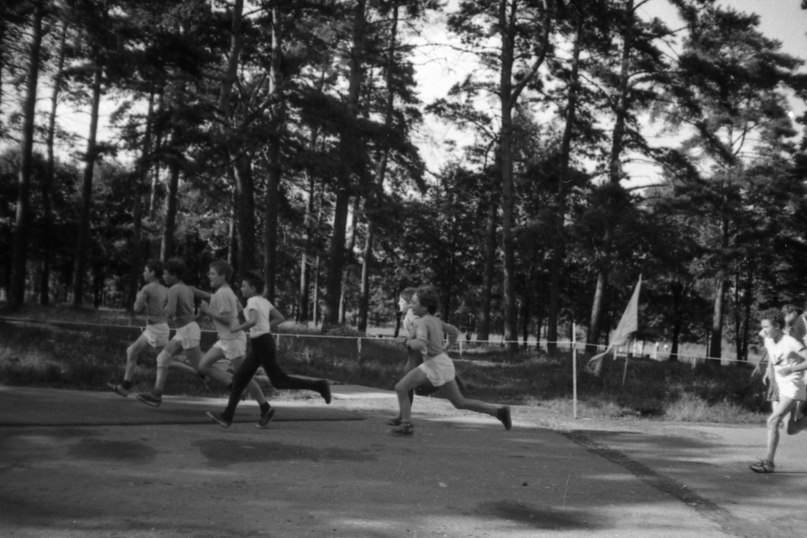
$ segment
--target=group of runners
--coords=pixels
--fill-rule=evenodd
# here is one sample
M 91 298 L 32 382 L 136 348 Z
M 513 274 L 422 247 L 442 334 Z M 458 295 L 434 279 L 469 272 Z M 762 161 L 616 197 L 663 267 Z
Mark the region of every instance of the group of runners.
M 248 303 L 243 308 L 229 283 L 232 276 L 232 267 L 224 261 L 212 261 L 207 275 L 214 292 L 209 293 L 183 283 L 186 267 L 182 258 L 171 258 L 164 265 L 158 260 L 148 260 L 143 271 L 145 284 L 137 294 L 133 312 L 146 315 L 146 327 L 138 339 L 127 348 L 124 375 L 121 383 L 108 383 L 108 388 L 127 398 L 133 386 L 133 378 L 138 356 L 149 347 L 162 348 L 157 357 L 156 377 L 153 390 L 135 395 L 142 403 L 155 407 L 161 405 L 169 367 L 192 372 L 206 383 L 211 379 L 231 389 L 227 408 L 221 413 L 207 413 L 210 419 L 228 428 L 245 388 L 260 405 L 259 427 L 266 426 L 275 412 L 266 399 L 260 386 L 253 378 L 258 366 L 262 366 L 274 387 L 281 389 L 304 389 L 318 392 L 327 404 L 331 401 L 330 383 L 324 379 L 315 380 L 287 375 L 277 364 L 274 342 L 271 335 L 271 323 L 281 323 L 285 318 L 261 293 L 265 284 L 259 274 L 250 271 L 244 276 L 241 290 Z M 195 309 L 197 300 L 201 301 L 198 312 L 211 318 L 217 333 L 217 342 L 202 355 L 200 346 L 201 332 Z M 220 360 L 230 361 L 226 371 L 214 366 Z M 246 330 L 253 343 L 248 354 Z M 184 352 L 186 363 L 178 361 L 177 356 Z M 169 340 L 171 324 L 176 334 Z M 238 322 L 242 311 L 246 322 Z M 160 282 L 161 275 L 165 285 Z
M 161 405 L 169 367 L 192 373 L 207 385 L 211 379 L 229 388 L 228 404 L 222 412 L 207 412 L 208 418 L 224 427 L 229 427 L 245 389 L 258 402 L 260 410 L 258 427 L 265 427 L 275 413 L 254 377 L 259 367 L 263 368 L 272 386 L 278 389 L 308 390 L 318 392 L 327 404 L 331 402 L 331 389 L 328 380 L 287 375 L 278 364 L 272 328 L 286 319 L 262 294 L 264 281 L 256 271 L 244 274 L 240 290 L 247 304 L 243 308 L 230 285 L 233 270 L 225 261 L 213 261 L 207 274 L 213 294 L 185 284 L 186 265 L 181 258 L 172 258 L 163 263 L 157 259 L 146 262 L 143 273 L 145 284 L 137 294 L 133 312 L 145 315 L 147 324 L 141 335 L 127 349 L 123 379 L 118 383 L 111 382 L 106 385 L 120 396 L 128 397 L 132 390 L 138 355 L 150 348 L 159 349 L 154 389 L 136 394 L 137 400 L 156 408 Z M 430 286 L 404 289 L 400 296 L 399 307 L 404 317 L 404 328 L 408 335 L 404 340 L 407 351 L 406 373 L 395 386 L 399 407 L 399 415 L 388 420 L 391 435 L 409 436 L 414 434 L 411 409 L 415 393 L 426 394 L 441 390 L 456 408 L 495 416 L 509 431 L 512 426 L 510 406 L 496 405 L 465 397 L 463 384 L 456 374 L 453 362 L 445 351 L 457 341 L 458 329 L 435 316 L 439 302 L 437 290 Z M 201 330 L 197 321 L 196 306 L 198 300 L 198 314 L 211 317 L 217 333 L 217 342 L 203 354 L 200 347 Z M 226 371 L 214 366 L 220 360 L 230 361 Z M 178 360 L 178 356 L 184 353 L 185 362 Z M 169 339 L 172 327 L 176 333 Z M 238 318 L 243 311 L 244 322 Z M 247 330 L 251 344 L 247 345 Z

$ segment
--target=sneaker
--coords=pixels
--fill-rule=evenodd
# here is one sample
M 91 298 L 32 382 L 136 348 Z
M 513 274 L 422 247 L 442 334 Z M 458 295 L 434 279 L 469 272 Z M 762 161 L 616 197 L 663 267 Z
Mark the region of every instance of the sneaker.
M 161 395 L 155 394 L 152 391 L 147 393 L 138 393 L 137 398 L 140 402 L 153 407 L 160 407 L 162 399 Z
M 750 470 L 756 473 L 772 473 L 775 471 L 775 467 L 774 463 L 769 460 L 765 459 L 759 459 L 757 462 L 749 466 Z
M 507 431 L 510 431 L 512 427 L 510 408 L 509 406 L 502 406 L 497 411 L 497 419 L 501 421 Z
M 330 404 L 332 397 L 331 391 L 330 384 L 327 380 L 323 379 L 318 383 L 320 387 L 318 391 L 324 400 L 326 404 Z
M 260 428 L 264 428 L 270 421 L 273 417 L 275 413 L 275 408 L 269 407 L 266 412 L 262 412 L 257 427 Z
M 414 425 L 410 422 L 401 422 L 398 427 L 390 429 L 389 433 L 396 436 L 412 436 L 414 433 Z
M 221 426 L 225 428 L 229 428 L 231 424 L 231 421 L 229 421 L 224 418 L 222 413 L 206 412 L 206 415 L 213 421 L 217 423 Z
M 125 398 L 128 397 L 129 390 L 125 389 L 122 385 L 111 383 L 106 383 L 106 386 L 119 395 Z
M 402 422 L 400 416 L 398 416 L 387 420 L 387 424 L 390 426 L 400 426 Z

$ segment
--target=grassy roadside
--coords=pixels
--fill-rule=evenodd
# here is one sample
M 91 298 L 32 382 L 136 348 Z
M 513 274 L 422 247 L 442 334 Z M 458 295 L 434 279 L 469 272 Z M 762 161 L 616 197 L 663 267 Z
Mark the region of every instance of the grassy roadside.
M 636 359 L 630 361 L 623 386 L 623 360 L 610 363 L 600 378 L 582 372 L 587 357 L 578 357 L 577 392 L 579 409 L 588 417 L 731 423 L 761 423 L 769 406 L 764 399 L 764 388 L 759 377 L 752 377 L 749 365 L 691 367 L 687 364 Z M 16 313 L 13 317 L 37 322 L 9 322 L 9 312 L 0 313 L 0 355 L 0 384 L 104 391 L 106 381 L 121 379 L 124 364 L 125 348 L 139 335 L 139 325 L 123 312 L 62 309 L 35 309 Z M 557 413 L 571 414 L 573 380 L 571 355 L 567 353 L 552 358 L 534 352 L 512 356 L 497 346 L 461 354 L 452 353 L 459 373 L 467 385 L 467 396 L 489 401 L 541 407 Z M 390 389 L 401 375 L 405 357 L 404 348 L 394 341 L 378 338 L 362 338 L 360 342 L 348 330 L 336 335 L 323 336 L 310 329 L 288 326 L 278 330 L 279 362 L 289 373 L 327 378 L 340 382 Z M 212 395 L 193 375 L 171 373 L 166 389 L 169 394 Z M 154 354 L 143 354 L 135 378 L 139 389 L 147 389 L 154 378 Z M 309 395 L 279 390 L 272 398 L 291 399 Z M 204 332 L 201 348 L 206 349 L 216 340 L 212 332 Z M 225 395 L 224 390 L 213 387 L 215 395 Z

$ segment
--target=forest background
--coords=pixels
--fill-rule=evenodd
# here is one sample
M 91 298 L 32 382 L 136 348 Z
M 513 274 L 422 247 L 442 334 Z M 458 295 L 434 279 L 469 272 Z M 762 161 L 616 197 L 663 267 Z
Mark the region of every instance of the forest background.
M 704 342 L 707 356 L 747 359 L 755 338 L 757 310 L 786 303 L 805 304 L 807 284 L 802 277 L 807 257 L 807 140 L 804 133 L 807 81 L 802 60 L 782 51 L 781 43 L 761 33 L 759 17 L 710 0 L 670 0 L 680 23 L 672 27 L 647 8 L 648 0 L 307 1 L 103 0 L 25 0 L 0 6 L 0 250 L 0 288 L 11 312 L 30 304 L 130 308 L 147 258 L 183 257 L 191 269 L 188 282 L 202 286 L 209 261 L 226 258 L 239 274 L 258 267 L 266 277 L 266 296 L 291 318 L 329 331 L 348 326 L 360 333 L 394 318 L 398 293 L 407 286 L 430 282 L 441 290 L 441 316 L 484 342 L 495 334 L 510 342 L 540 338 L 550 355 L 576 324 L 591 349 L 606 342 L 640 274 L 643 280 L 640 318 L 643 336 L 670 343 L 669 357 L 675 359 L 683 342 Z M 422 103 L 417 74 L 425 35 L 437 26 L 474 69 L 441 96 Z M 423 122 L 436 120 L 463 134 L 437 169 L 426 167 L 419 135 Z M 78 110 L 87 115 L 86 132 L 76 132 L 64 120 Z M 637 161 L 659 170 L 652 181 L 637 182 Z M 112 103 L 106 129 L 100 129 L 102 103 Z

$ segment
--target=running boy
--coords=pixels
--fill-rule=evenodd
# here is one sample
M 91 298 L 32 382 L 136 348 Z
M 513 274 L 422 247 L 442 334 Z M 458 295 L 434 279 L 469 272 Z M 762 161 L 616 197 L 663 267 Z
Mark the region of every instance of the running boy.
M 211 287 L 215 290 L 208 303 L 202 301 L 200 311 L 212 318 L 218 335 L 218 340 L 202 357 L 198 372 L 214 379 L 225 386 L 230 386 L 232 379 L 229 374 L 213 366 L 218 360 L 228 359 L 234 371 L 238 369 L 246 353 L 246 336 L 244 332 L 233 330 L 238 325 L 239 301 L 228 283 L 232 276 L 232 267 L 224 261 L 213 261 L 209 267 L 208 276 Z M 259 426 L 265 426 L 272 417 L 273 412 L 260 387 L 254 379 L 250 379 L 247 384 L 250 393 L 260 406 Z
M 263 367 L 273 386 L 278 389 L 300 389 L 318 392 L 328 405 L 331 400 L 330 385 L 326 379 L 313 380 L 287 375 L 277 363 L 275 343 L 271 333 L 271 325 L 282 323 L 285 319 L 269 300 L 261 295 L 265 282 L 257 272 L 249 272 L 244 276 L 241 287 L 242 295 L 248 300 L 244 312 L 247 322 L 232 328 L 233 332 L 248 330 L 252 349 L 233 375 L 231 392 L 226 409 L 220 413 L 206 412 L 207 416 L 225 428 L 230 426 L 237 406 L 241 399 L 241 395 L 259 367 Z M 272 417 L 274 410 L 270 409 L 268 418 Z
M 416 288 L 412 287 L 407 287 L 400 292 L 398 305 L 399 310 L 403 315 L 402 325 L 407 334 L 406 340 L 415 336 L 414 325 L 414 321 L 417 317 L 414 313 L 411 303 Z M 424 358 L 424 354 L 420 351 L 411 348 L 407 346 L 407 361 L 403 372 L 407 373 L 421 364 Z M 427 382 L 415 389 L 410 390 L 408 394 L 410 403 L 410 409 L 413 402 L 415 393 L 422 396 L 427 396 L 439 390 L 439 387 L 435 387 L 431 383 Z M 387 424 L 393 426 L 399 426 L 401 423 L 401 414 L 388 420 Z M 465 393 L 465 386 L 458 374 L 455 373 L 455 380 L 461 393 Z M 447 333 L 458 332 L 453 325 L 444 324 Z M 455 335 L 451 345 L 457 340 Z
M 161 261 L 156 259 L 151 259 L 146 262 L 143 272 L 143 278 L 146 283 L 137 294 L 133 309 L 134 314 L 146 313 L 146 326 L 142 333 L 126 350 L 126 364 L 123 379 L 120 384 L 107 383 L 108 387 L 121 396 L 127 397 L 133 385 L 133 377 L 139 355 L 150 347 L 156 350 L 166 345 L 169 341 L 170 330 L 164 309 L 167 296 L 167 289 L 159 280 L 160 276 L 163 271 L 163 265 Z M 183 365 L 177 367 L 196 373 L 193 369 Z
M 195 295 L 193 289 L 185 284 L 183 280 L 187 267 L 181 258 L 172 258 L 167 261 L 163 273 L 163 279 L 169 286 L 164 314 L 176 330 L 176 333 L 157 357 L 157 370 L 154 388 L 151 392 L 137 394 L 137 399 L 143 403 L 155 407 L 161 404 L 163 391 L 167 380 L 167 367 L 172 366 L 182 365 L 200 377 L 206 385 L 206 380 L 198 371 L 201 358 L 200 340 L 201 336 L 200 328 L 196 320 L 194 311 Z M 184 351 L 190 366 L 174 360 L 174 357 Z
M 775 471 L 774 457 L 779 443 L 779 427 L 786 415 L 789 415 L 786 431 L 790 436 L 803 429 L 806 421 L 804 417 L 798 417 L 796 402 L 805 400 L 804 370 L 807 370 L 807 355 L 803 343 L 784 333 L 784 317 L 781 311 L 771 308 L 760 315 L 761 331 L 770 363 L 773 369 L 779 393 L 778 401 L 773 402 L 773 410 L 767 421 L 767 448 L 766 457 L 751 465 L 750 469 L 757 473 L 771 473 Z
M 414 429 L 411 419 L 411 406 L 408 394 L 409 391 L 427 383 L 443 389 L 450 402 L 458 409 L 466 409 L 493 416 L 502 422 L 506 430 L 510 430 L 512 426 L 509 406 L 497 406 L 480 401 L 466 398 L 461 394 L 456 382 L 453 362 L 444 350 L 455 342 L 458 335 L 457 329 L 434 316 L 439 302 L 437 294 L 433 287 L 425 286 L 419 288 L 412 298 L 412 307 L 415 315 L 419 316 L 414 322 L 415 336 L 407 340 L 407 346 L 425 353 L 423 364 L 407 373 L 396 385 L 395 390 L 399 401 L 401 424 L 389 431 L 395 435 L 413 435 Z M 450 328 L 454 330 L 449 333 L 449 346 L 444 345 L 443 334 Z

